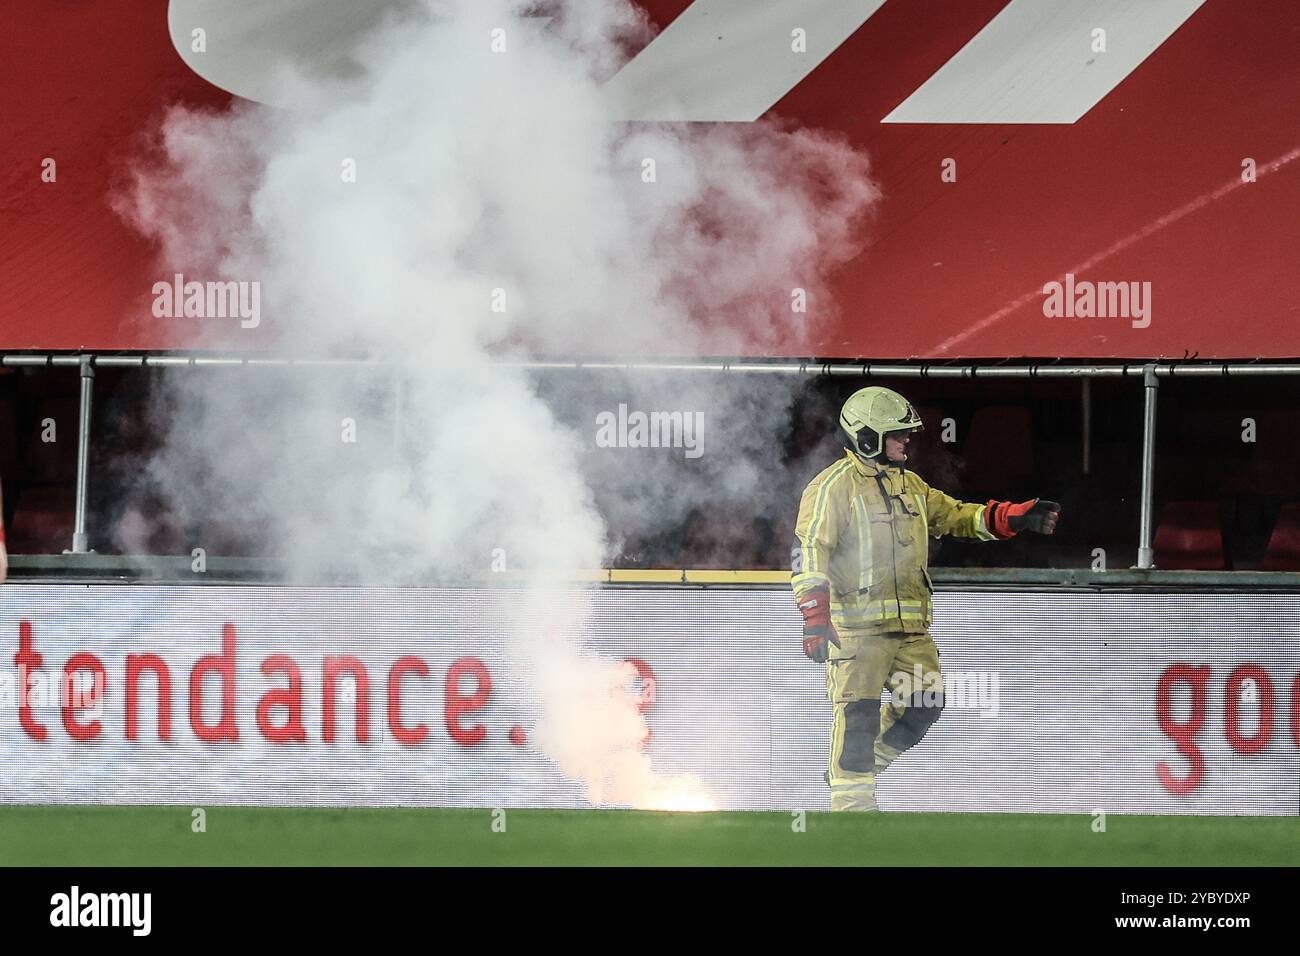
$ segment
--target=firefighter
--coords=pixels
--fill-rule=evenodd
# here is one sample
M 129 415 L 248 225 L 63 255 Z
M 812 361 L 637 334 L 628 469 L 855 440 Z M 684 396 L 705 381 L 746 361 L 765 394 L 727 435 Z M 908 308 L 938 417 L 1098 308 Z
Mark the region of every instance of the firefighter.
M 876 775 L 904 751 L 918 743 L 941 714 L 944 702 L 938 651 L 930 634 L 932 582 L 928 572 L 927 533 L 937 538 L 945 534 L 988 541 L 1011 538 L 1022 529 L 1050 535 L 1056 527 L 1061 505 L 1040 499 L 1019 503 L 991 500 L 985 504 L 960 502 L 933 488 L 906 467 L 910 434 L 923 427 L 920 417 L 902 394 L 874 385 L 857 391 L 844 403 L 839 422 L 847 455 L 812 479 L 801 498 L 792 554 L 792 588 L 804 621 L 804 653 L 815 662 L 826 664 L 828 697 L 833 710 L 828 779 L 832 810 L 875 811 Z M 883 706 L 880 697 L 888 684 L 892 694 Z

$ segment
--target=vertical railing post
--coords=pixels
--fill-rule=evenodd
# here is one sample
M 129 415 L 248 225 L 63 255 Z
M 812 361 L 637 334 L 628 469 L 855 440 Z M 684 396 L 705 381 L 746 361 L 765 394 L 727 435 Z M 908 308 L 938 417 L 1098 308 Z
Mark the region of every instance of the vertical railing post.
M 80 400 L 76 476 L 74 533 L 71 554 L 88 554 L 88 535 L 86 530 L 91 419 L 95 371 L 92 355 L 82 355 L 79 362 L 80 380 Z
M 1146 364 L 1143 370 L 1144 405 L 1139 542 L 1137 568 L 1148 569 L 1154 567 L 1152 546 L 1153 526 L 1155 446 L 1158 390 L 1159 386 L 1154 364 Z

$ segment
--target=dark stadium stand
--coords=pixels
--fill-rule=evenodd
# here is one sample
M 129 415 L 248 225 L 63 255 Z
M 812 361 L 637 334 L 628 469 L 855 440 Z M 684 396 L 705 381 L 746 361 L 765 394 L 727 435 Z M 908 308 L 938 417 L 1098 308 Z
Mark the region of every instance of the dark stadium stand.
M 964 440 L 959 445 L 970 481 L 977 482 L 973 487 L 989 489 L 988 493 L 1005 495 L 1035 478 L 1034 449 L 1034 433 L 1030 407 L 1009 405 L 984 407 L 975 411 Z
M 947 538 L 932 545 L 931 563 L 938 568 L 1129 568 L 1136 562 L 1142 398 L 1133 381 L 1094 379 L 1088 466 L 1085 470 L 1079 381 L 930 379 L 886 380 L 913 399 L 927 427 L 912 439 L 912 467 L 933 486 L 964 500 L 1042 495 L 1065 503 L 1062 525 L 1052 541 L 1018 539 L 993 546 Z M 1155 560 L 1161 570 L 1300 571 L 1300 419 L 1287 378 L 1243 382 L 1171 381 L 1164 386 L 1157 434 Z M 765 472 L 765 486 L 747 497 L 696 483 L 674 518 L 642 516 L 643 528 L 612 529 L 627 538 L 615 565 L 632 568 L 779 569 L 785 566 L 800 491 L 809 479 L 842 453 L 834 421 L 840 402 L 863 383 L 855 378 L 810 378 L 802 388 Z M 159 442 L 149 412 L 162 377 L 188 371 L 105 368 L 96 376 L 88 507 L 90 547 L 101 555 L 188 554 L 193 540 L 203 540 L 210 553 L 235 558 L 263 558 L 256 528 L 227 513 L 176 515 L 148 483 L 148 463 Z M 0 368 L 0 471 L 11 554 L 58 555 L 71 546 L 78 409 L 75 369 Z M 620 489 L 602 481 L 596 504 L 609 516 L 629 513 L 601 495 L 619 495 Z M 58 442 L 41 442 L 41 422 L 56 421 Z M 1254 442 L 1243 442 L 1241 420 L 1254 418 Z M 594 384 L 590 400 L 601 408 L 612 400 Z
M 1154 538 L 1155 562 L 1158 568 L 1174 570 L 1220 570 L 1225 568 L 1225 552 L 1218 504 L 1214 502 L 1170 502 L 1161 509 Z
M 37 401 L 25 430 L 28 434 L 21 466 L 21 475 L 28 480 L 46 482 L 70 482 L 75 481 L 78 419 L 78 404 L 76 398 L 59 398 Z
M 0 475 L 7 479 L 17 474 L 19 461 L 18 446 L 18 417 L 12 399 L 0 396 Z
M 57 554 L 71 546 L 74 523 L 74 495 L 72 485 L 42 486 L 29 484 L 16 494 L 7 487 L 4 495 L 8 507 L 10 495 L 14 496 L 14 516 L 7 526 L 6 542 L 9 552 L 16 554 Z
M 1300 496 L 1300 411 L 1289 409 L 1268 409 L 1255 416 L 1255 439 L 1253 443 L 1241 443 L 1238 435 L 1237 442 L 1247 457 L 1246 467 L 1230 481 L 1230 488 L 1235 491 L 1248 491 L 1253 494 L 1275 496 Z
M 1300 568 L 1300 503 L 1293 502 L 1283 506 L 1273 529 L 1260 570 L 1271 571 L 1293 571 Z

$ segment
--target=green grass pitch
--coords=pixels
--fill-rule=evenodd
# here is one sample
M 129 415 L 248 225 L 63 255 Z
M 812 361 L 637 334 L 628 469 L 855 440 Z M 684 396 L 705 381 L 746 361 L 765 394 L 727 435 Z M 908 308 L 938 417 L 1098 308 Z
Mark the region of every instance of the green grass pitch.
M 191 807 L 59 806 L 0 806 L 0 864 L 33 866 L 242 865 L 869 865 L 1293 866 L 1300 862 L 1300 819 L 1293 817 L 1157 816 L 1108 815 L 1105 833 L 1094 832 L 1090 815 L 885 813 L 872 815 L 807 813 L 803 832 L 796 832 L 794 816 L 783 812 L 662 813 L 609 810 L 506 810 L 503 832 L 495 832 L 493 811 L 453 809 L 349 809 L 206 807 L 206 832 L 193 833 Z

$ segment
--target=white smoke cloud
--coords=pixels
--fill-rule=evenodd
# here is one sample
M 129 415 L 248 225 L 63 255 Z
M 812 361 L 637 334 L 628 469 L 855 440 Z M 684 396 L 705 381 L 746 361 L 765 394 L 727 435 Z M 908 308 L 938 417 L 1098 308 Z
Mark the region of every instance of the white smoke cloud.
M 160 245 L 162 267 L 196 277 L 261 282 L 263 322 L 256 331 L 224 327 L 206 344 L 266 347 L 291 355 L 368 357 L 398 362 L 388 377 L 340 371 L 214 370 L 180 376 L 161 404 L 167 436 L 148 477 L 181 520 L 216 512 L 279 555 L 298 579 L 337 574 L 365 580 L 448 579 L 485 571 L 496 555 L 531 581 L 515 620 L 517 656 L 532 671 L 544 717 L 534 736 L 563 771 L 586 783 L 592 802 L 644 806 L 694 805 L 696 787 L 657 779 L 639 745 L 647 729 L 623 668 L 580 651 L 585 601 L 555 602 L 548 583 L 574 569 L 600 567 L 610 544 L 580 464 L 593 435 L 556 418 L 582 389 L 551 386 L 545 402 L 530 376 L 498 359 L 580 353 L 728 355 L 777 344 L 792 327 L 791 289 L 802 288 L 825 309 L 824 277 L 859 249 L 864 218 L 876 196 L 865 157 L 825 135 L 772 122 L 718 126 L 619 124 L 602 83 L 650 33 L 639 7 L 619 0 L 429 2 L 413 4 L 360 41 L 351 59 L 361 68 L 344 79 L 284 74 L 293 112 L 244 103 L 219 114 L 175 108 L 160 129 L 157 156 L 137 169 L 132 188 L 116 199 L 120 212 Z M 766 394 L 725 394 L 697 385 L 690 399 L 719 421 L 778 417 L 789 396 L 765 382 Z M 662 470 L 605 464 L 601 481 L 628 479 L 627 502 L 690 501 L 690 489 L 667 487 Z M 763 482 L 763 468 L 751 463 L 714 469 L 739 494 Z M 775 426 L 746 426 L 742 445 L 760 450 Z M 500 28 L 507 49 L 493 52 L 491 31 Z M 344 421 L 353 422 L 356 441 L 340 441 Z

